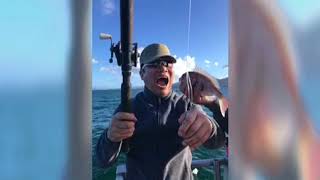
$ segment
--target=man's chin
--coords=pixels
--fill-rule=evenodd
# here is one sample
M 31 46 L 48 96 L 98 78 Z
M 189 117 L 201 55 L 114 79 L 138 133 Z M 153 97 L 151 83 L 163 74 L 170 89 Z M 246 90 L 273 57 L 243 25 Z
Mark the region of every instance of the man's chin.
M 162 89 L 158 89 L 158 90 L 157 92 L 158 96 L 163 97 L 168 96 L 170 94 L 170 90 L 168 88 L 164 88 Z
M 168 85 L 164 86 L 157 85 L 154 90 L 154 92 L 157 96 L 164 97 L 168 96 L 171 92 L 172 90 L 172 86 Z

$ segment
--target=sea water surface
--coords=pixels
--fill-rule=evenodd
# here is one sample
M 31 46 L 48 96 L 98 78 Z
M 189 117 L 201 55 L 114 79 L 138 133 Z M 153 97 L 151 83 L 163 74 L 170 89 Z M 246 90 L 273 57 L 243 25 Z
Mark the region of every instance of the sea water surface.
M 92 130 L 92 148 L 93 170 L 92 174 L 94 180 L 114 180 L 115 176 L 116 166 L 125 162 L 125 155 L 121 154 L 116 163 L 111 168 L 107 169 L 102 169 L 96 166 L 95 148 L 96 144 L 99 137 L 105 128 L 108 127 L 113 113 L 116 108 L 120 102 L 120 90 L 92 90 L 92 111 L 93 115 Z M 211 150 L 200 147 L 199 149 L 193 152 L 193 159 L 223 158 L 226 156 L 225 152 L 225 148 Z M 201 180 L 206 179 L 214 179 L 213 167 L 207 168 L 200 168 L 196 178 Z M 143 90 L 142 89 L 132 89 L 132 98 L 139 92 Z M 227 95 L 227 82 L 225 85 L 221 86 L 223 93 Z M 208 114 L 211 115 L 211 112 L 205 109 Z M 174 88 L 176 92 L 180 92 L 175 88 Z

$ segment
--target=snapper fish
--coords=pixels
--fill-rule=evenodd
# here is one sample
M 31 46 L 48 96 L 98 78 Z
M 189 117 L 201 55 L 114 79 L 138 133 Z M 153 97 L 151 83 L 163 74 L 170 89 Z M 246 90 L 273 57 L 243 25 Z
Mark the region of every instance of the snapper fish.
M 185 73 L 180 77 L 179 82 L 179 87 L 182 92 L 193 102 L 197 104 L 201 104 L 206 105 L 205 102 L 210 102 L 217 101 L 219 105 L 222 116 L 225 117 L 225 114 L 228 107 L 228 101 L 221 91 L 220 88 L 218 81 L 215 78 L 208 74 L 204 72 L 200 72 L 200 70 L 196 71 L 190 71 Z

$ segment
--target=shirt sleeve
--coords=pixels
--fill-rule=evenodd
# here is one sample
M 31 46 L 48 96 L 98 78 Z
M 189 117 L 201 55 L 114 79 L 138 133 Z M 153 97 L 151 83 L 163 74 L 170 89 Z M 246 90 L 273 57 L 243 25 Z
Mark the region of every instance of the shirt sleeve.
M 113 165 L 118 157 L 121 150 L 121 147 L 123 142 L 114 142 L 110 141 L 107 137 L 107 133 L 108 129 L 106 129 L 102 134 L 99 139 L 96 146 L 96 155 L 98 164 L 100 167 L 107 168 Z
M 128 141 L 126 140 L 124 140 L 120 142 L 112 142 L 112 141 L 108 139 L 107 135 L 108 131 L 108 128 L 106 128 L 100 136 L 96 146 L 96 155 L 98 166 L 105 168 L 107 168 L 113 165 L 116 161 L 121 151 L 124 152 L 126 152 L 128 148 Z M 121 106 L 120 104 L 116 110 L 115 110 L 114 114 L 121 111 Z
M 212 111 L 213 115 L 213 117 L 221 128 L 227 135 L 228 133 L 228 108 L 225 114 L 225 117 L 222 116 L 219 105 L 216 101 L 215 104 L 214 102 L 212 108 L 209 109 Z
M 214 149 L 219 148 L 225 145 L 227 141 L 227 140 L 226 136 L 224 132 L 219 125 L 216 124 L 213 119 L 210 118 L 210 121 L 214 124 L 215 130 L 214 128 L 210 137 L 203 145 L 205 147 L 210 149 Z
M 220 111 L 220 107 L 219 107 L 218 103 L 214 103 L 214 106 L 211 108 L 209 109 L 211 110 L 213 114 L 213 118 L 209 118 L 211 122 L 216 128 L 217 129 L 213 130 L 212 134 L 208 140 L 204 143 L 204 147 L 212 149 L 217 148 L 224 146 L 228 141 L 228 137 L 227 139 L 226 134 L 228 134 L 228 109 L 226 112 L 225 117 L 223 117 Z

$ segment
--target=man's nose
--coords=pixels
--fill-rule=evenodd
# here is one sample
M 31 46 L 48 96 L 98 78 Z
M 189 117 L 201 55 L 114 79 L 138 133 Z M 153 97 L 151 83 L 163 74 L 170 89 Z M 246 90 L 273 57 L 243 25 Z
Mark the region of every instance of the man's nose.
M 167 72 L 168 70 L 168 68 L 164 65 L 159 65 L 160 71 L 161 72 Z

